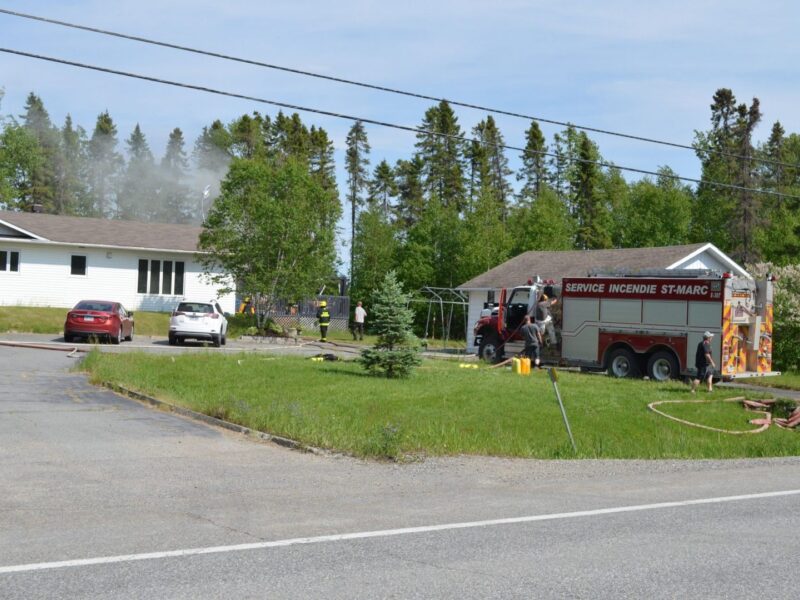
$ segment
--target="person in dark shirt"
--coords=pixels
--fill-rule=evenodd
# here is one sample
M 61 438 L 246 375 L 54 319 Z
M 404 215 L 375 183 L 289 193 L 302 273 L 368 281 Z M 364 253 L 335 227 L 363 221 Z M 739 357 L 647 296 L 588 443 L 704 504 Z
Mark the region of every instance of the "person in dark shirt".
M 540 350 L 542 343 L 542 338 L 540 329 L 532 322 L 530 316 L 526 315 L 523 320 L 523 324 L 520 330 L 525 342 L 524 353 L 536 367 L 540 367 Z
M 713 377 L 716 366 L 712 356 L 711 340 L 713 337 L 713 333 L 706 331 L 703 335 L 703 340 L 697 345 L 696 354 L 695 365 L 697 372 L 697 376 L 692 382 L 691 392 L 695 393 L 701 381 L 705 381 L 707 386 L 707 392 L 712 392 Z

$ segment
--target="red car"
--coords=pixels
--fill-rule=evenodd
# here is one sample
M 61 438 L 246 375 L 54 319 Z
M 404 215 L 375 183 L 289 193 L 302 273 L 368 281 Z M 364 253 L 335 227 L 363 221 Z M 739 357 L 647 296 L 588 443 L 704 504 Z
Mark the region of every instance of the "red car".
M 98 300 L 83 300 L 68 312 L 64 326 L 64 340 L 69 343 L 78 338 L 107 338 L 114 344 L 119 344 L 121 340 L 132 341 L 134 332 L 134 326 L 133 313 L 128 311 L 118 302 Z

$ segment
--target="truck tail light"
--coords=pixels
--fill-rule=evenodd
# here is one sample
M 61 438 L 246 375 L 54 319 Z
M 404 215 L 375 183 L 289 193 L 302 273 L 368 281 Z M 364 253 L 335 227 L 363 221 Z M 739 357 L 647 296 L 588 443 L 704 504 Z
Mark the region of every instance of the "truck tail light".
M 724 279 L 728 279 L 732 278 L 732 273 L 730 272 L 725 272 L 722 274 L 722 278 Z
M 174 312 L 173 310 L 172 316 L 185 316 L 185 314 L 184 312 L 175 310 Z

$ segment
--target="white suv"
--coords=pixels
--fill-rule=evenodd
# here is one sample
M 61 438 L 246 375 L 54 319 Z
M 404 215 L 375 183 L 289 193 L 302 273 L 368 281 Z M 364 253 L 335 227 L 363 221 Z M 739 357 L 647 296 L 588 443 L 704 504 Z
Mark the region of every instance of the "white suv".
M 170 345 L 181 344 L 187 339 L 204 340 L 210 340 L 217 347 L 226 344 L 227 322 L 224 313 L 216 301 L 193 301 L 183 300 L 171 314 L 168 338 Z

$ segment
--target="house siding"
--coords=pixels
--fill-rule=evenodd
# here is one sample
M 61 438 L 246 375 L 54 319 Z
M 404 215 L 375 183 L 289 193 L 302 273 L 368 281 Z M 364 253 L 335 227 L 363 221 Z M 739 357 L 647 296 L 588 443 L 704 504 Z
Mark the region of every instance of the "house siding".
M 18 242 L 0 239 L 0 249 L 20 252 L 19 272 L 0 271 L 0 305 L 73 307 L 79 300 L 93 298 L 119 301 L 130 310 L 138 310 L 166 312 L 172 310 L 182 297 L 209 299 L 218 297 L 215 287 L 204 280 L 201 265 L 196 262 L 193 254 L 158 251 L 93 248 L 30 242 Z M 154 260 L 183 261 L 185 266 L 183 295 L 138 294 L 138 264 L 140 259 Z M 70 275 L 72 255 L 86 256 L 86 276 Z M 235 295 L 231 293 L 219 297 L 220 306 L 227 312 L 235 312 Z

